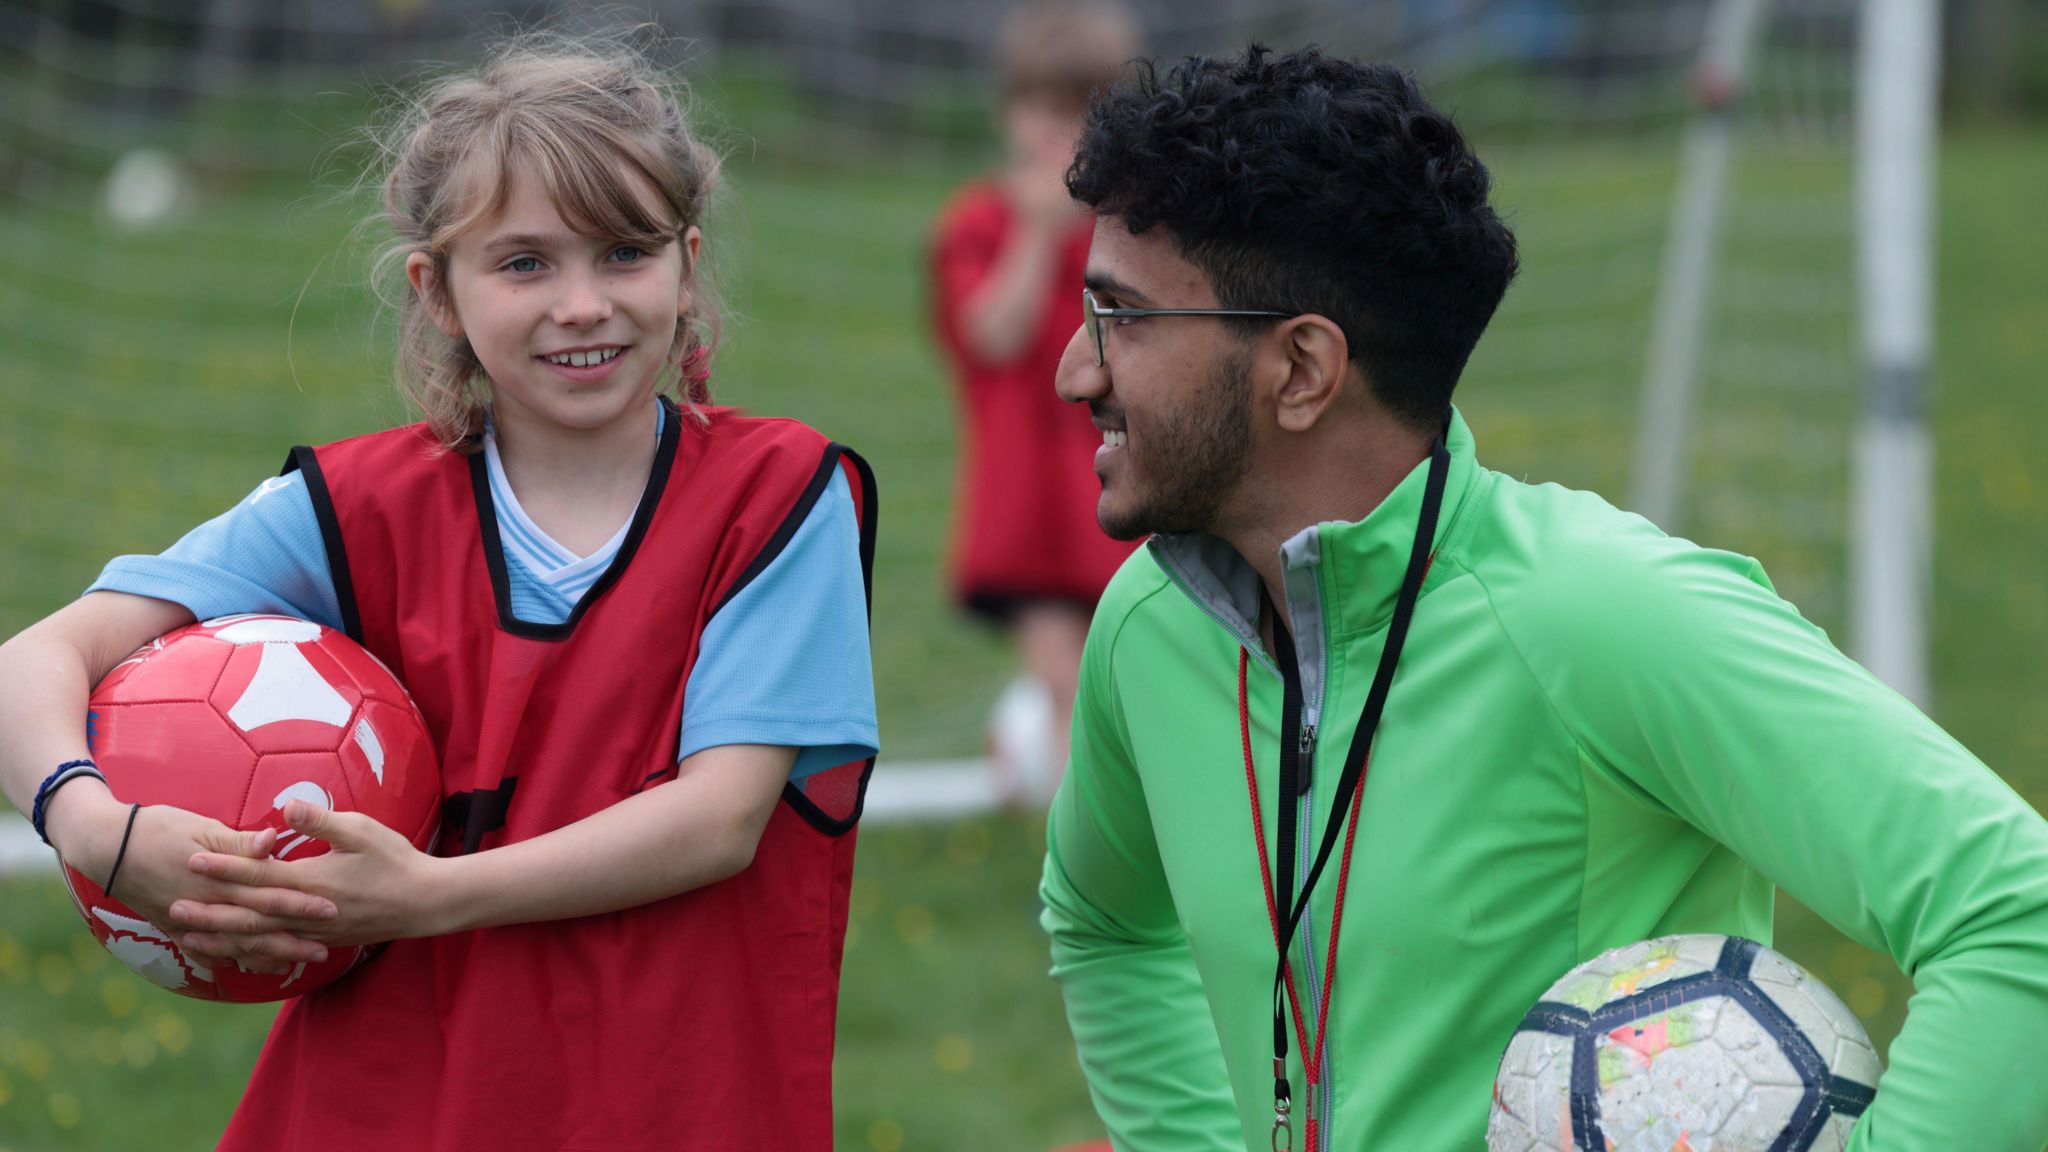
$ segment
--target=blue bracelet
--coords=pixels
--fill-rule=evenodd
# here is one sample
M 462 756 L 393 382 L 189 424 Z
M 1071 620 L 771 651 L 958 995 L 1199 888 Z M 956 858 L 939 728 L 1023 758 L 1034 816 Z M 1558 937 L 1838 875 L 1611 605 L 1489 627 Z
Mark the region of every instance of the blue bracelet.
M 46 845 L 50 844 L 45 825 L 46 805 L 50 797 L 61 787 L 72 780 L 84 776 L 91 776 L 106 784 L 106 778 L 93 761 L 86 759 L 69 761 L 58 766 L 38 787 L 32 803 L 31 820 L 34 831 Z

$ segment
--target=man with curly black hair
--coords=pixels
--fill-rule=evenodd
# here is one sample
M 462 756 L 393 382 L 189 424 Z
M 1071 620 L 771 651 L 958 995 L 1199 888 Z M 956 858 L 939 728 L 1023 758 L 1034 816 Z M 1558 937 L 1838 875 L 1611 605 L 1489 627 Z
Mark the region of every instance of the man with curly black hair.
M 1068 187 L 1098 217 L 1086 266 L 1083 322 L 1062 357 L 1056 387 L 1100 427 L 1098 521 L 1114 536 L 1149 539 L 1104 592 L 1083 655 L 1068 774 L 1053 807 L 1041 895 L 1071 1024 L 1097 1106 L 1120 1148 L 1474 1149 L 1487 1125 L 1494 1066 L 1528 1008 L 1559 974 L 1606 949 L 1678 932 L 1769 938 L 1775 882 L 1912 973 L 1920 990 L 1876 1100 L 1844 1090 L 1823 1101 L 1858 1152 L 1947 1147 L 2037 1151 L 2048 1135 L 2037 1039 L 2048 1034 L 2048 825 L 1966 750 L 1848 659 L 1776 594 L 1754 560 L 1678 541 L 1593 496 L 1487 471 L 1451 398 L 1461 371 L 1516 271 L 1515 241 L 1489 202 L 1489 176 L 1458 130 L 1399 68 L 1254 48 L 1238 59 L 1195 59 L 1112 90 L 1092 107 Z M 1501 1100 L 1496 1134 L 1513 1147 L 1550 1146 L 1573 1121 Z

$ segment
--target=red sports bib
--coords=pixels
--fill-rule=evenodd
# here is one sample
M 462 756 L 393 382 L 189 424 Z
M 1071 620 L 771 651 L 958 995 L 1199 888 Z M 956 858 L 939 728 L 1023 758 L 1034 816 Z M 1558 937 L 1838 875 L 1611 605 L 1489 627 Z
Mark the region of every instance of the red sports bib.
M 360 1148 L 605 1150 L 753 1147 L 829 1150 L 833 1029 L 857 817 L 871 760 L 819 773 L 785 789 L 748 870 L 721 883 L 619 913 L 392 943 L 351 977 L 288 1005 L 280 1015 L 221 1146 L 253 1152 Z M 708 428 L 670 409 L 647 490 L 615 561 L 561 626 L 515 621 L 482 456 L 442 453 L 421 425 L 293 452 L 313 495 L 347 628 L 409 688 L 432 729 L 444 769 L 442 855 L 491 849 L 569 824 L 673 776 L 684 687 L 710 617 L 780 552 L 838 470 L 848 474 L 862 524 L 862 564 L 872 564 L 875 517 L 872 476 L 858 457 L 800 424 L 713 410 Z

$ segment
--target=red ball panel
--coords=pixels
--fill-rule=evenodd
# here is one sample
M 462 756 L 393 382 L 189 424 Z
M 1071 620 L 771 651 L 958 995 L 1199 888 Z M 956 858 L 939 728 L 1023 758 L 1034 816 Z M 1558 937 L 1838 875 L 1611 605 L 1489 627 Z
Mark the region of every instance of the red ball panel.
M 168 804 L 220 818 L 240 811 L 257 758 L 246 743 L 206 702 L 104 704 L 95 699 L 93 753 L 114 795 L 125 803 Z
M 266 755 L 258 759 L 246 798 L 236 818 L 226 821 L 244 829 L 274 828 L 280 831 L 273 859 L 298 860 L 324 853 L 328 849 L 325 841 L 310 841 L 290 831 L 282 816 L 282 807 L 294 798 L 330 811 L 358 811 L 345 767 L 334 753 L 286 753 Z
M 359 688 L 366 697 L 384 700 L 391 703 L 410 705 L 410 699 L 393 673 L 368 650 L 356 645 L 324 645 L 323 649 Z
M 170 700 L 207 700 L 233 650 L 229 645 L 211 643 L 194 632 L 181 631 L 143 645 L 105 676 L 92 694 L 95 705 L 136 701 L 152 703 Z M 137 675 L 143 676 L 139 687 L 129 684 Z
M 353 787 L 357 809 L 406 834 L 415 847 L 426 850 L 438 825 L 441 787 L 436 757 L 426 730 L 409 702 L 392 704 L 372 698 L 361 706 L 356 723 L 338 751 Z

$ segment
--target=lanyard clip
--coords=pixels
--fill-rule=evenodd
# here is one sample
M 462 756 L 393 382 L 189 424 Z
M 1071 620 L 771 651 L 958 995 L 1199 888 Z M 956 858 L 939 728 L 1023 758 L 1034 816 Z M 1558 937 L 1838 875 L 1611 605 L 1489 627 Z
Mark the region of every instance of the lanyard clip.
M 1276 1056 L 1274 1061 L 1275 1071 L 1274 1098 L 1274 1119 L 1271 1131 L 1270 1145 L 1273 1152 L 1291 1152 L 1292 1147 L 1291 1106 L 1291 1093 L 1286 1078 L 1285 1058 Z

